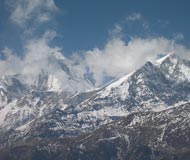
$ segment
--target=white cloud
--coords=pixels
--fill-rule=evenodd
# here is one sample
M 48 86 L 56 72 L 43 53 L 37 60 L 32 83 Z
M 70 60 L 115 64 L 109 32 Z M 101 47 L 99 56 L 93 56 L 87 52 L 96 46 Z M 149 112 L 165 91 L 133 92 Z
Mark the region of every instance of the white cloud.
M 132 37 L 139 36 L 137 37 L 141 36 L 141 34 L 149 32 L 150 28 L 149 27 L 149 23 L 144 16 L 139 13 L 133 13 L 129 15 L 124 19 L 125 20 L 115 23 L 114 28 L 108 31 L 110 32 L 108 32 L 111 38 L 127 38 L 131 39 Z M 139 35 L 136 35 L 137 34 Z
M 38 39 L 30 40 L 25 46 L 25 56 L 23 60 L 22 64 L 24 67 L 22 71 L 23 74 L 34 75 L 34 76 L 39 74 L 41 71 L 41 70 L 45 68 L 51 67 L 55 64 L 50 65 L 52 64 L 49 65 L 49 57 L 54 53 L 60 52 L 60 48 L 55 47 L 51 47 L 49 46 L 49 42 L 56 36 L 56 32 L 46 31 L 42 38 Z M 50 70 L 51 73 L 51 69 L 49 68 Z
M 80 57 L 78 61 L 81 68 L 88 68 L 90 73 L 93 73 L 93 77 L 95 80 L 97 86 L 102 85 L 107 77 L 113 77 L 118 78 L 123 75 L 131 72 L 139 68 L 148 61 L 155 61 L 160 55 L 167 54 L 172 51 L 175 51 L 178 55 L 186 58 L 190 58 L 190 49 L 182 45 L 177 44 L 177 41 L 182 39 L 185 37 L 179 33 L 174 35 L 173 39 L 168 39 L 164 37 L 140 38 L 139 35 L 135 36 L 129 35 L 131 34 L 127 29 L 129 24 L 129 26 L 135 22 L 139 23 L 134 25 L 141 25 L 139 26 L 148 31 L 149 27 L 149 23 L 144 16 L 139 13 L 134 13 L 125 18 L 127 19 L 119 23 L 116 23 L 113 29 L 109 31 L 110 39 L 104 47 L 103 49 L 95 48 L 91 50 L 84 52 L 84 57 L 82 61 Z M 127 43 L 121 38 L 125 38 L 129 38 Z
M 41 23 L 49 21 L 51 19 L 49 14 L 45 13 L 41 14 L 40 13 L 37 20 Z
M 176 41 L 178 41 L 179 39 L 179 41 L 184 39 L 184 35 L 181 33 L 175 33 L 173 36 Z
M 176 43 L 177 40 L 183 39 L 183 34 L 176 34 L 174 37 L 174 41 L 163 37 L 147 38 L 133 38 L 130 35 L 130 40 L 127 44 L 122 38 L 123 25 L 130 22 L 139 21 L 147 29 L 148 24 L 142 15 L 138 13 L 133 13 L 127 17 L 125 22 L 122 24 L 116 24 L 113 30 L 110 32 L 111 38 L 104 47 L 103 49 L 95 48 L 84 53 L 83 57 L 77 56 L 80 54 L 75 54 L 72 59 L 77 62 L 73 68 L 77 73 L 82 75 L 86 72 L 86 68 L 88 68 L 89 72 L 93 73 L 93 77 L 95 80 L 97 86 L 102 85 L 106 77 L 113 77 L 118 78 L 123 75 L 131 72 L 137 69 L 141 66 L 148 61 L 153 61 L 157 59 L 160 54 L 166 54 L 174 50 L 178 54 L 186 58 L 190 58 L 190 50 L 184 46 Z M 1 52 L 6 56 L 6 60 L 0 60 L 0 76 L 5 74 L 9 75 L 16 74 L 24 74 L 28 78 L 27 80 L 32 82 L 44 68 L 51 73 L 62 76 L 61 78 L 64 82 L 64 76 L 59 74 L 60 69 L 57 63 L 50 63 L 50 58 L 53 53 L 61 54 L 59 47 L 51 47 L 49 44 L 57 34 L 53 31 L 46 31 L 42 38 L 29 40 L 24 47 L 24 57 L 20 58 L 16 56 L 10 48 L 6 48 Z M 36 20 L 36 22 L 41 23 L 49 21 L 52 17 L 52 13 L 57 9 L 54 3 L 54 0 L 16 0 L 15 6 L 11 15 L 12 21 L 21 26 L 31 20 Z M 24 32 L 32 35 L 33 29 L 29 29 Z
M 139 13 L 133 13 L 125 18 L 127 19 L 125 20 L 129 21 L 133 21 L 142 20 L 143 18 L 143 16 Z
M 4 60 L 0 60 L 0 76 L 4 75 L 8 75 L 23 74 L 26 76 L 28 82 L 30 82 L 34 81 L 42 71 L 44 69 L 45 69 L 50 73 L 55 73 L 55 75 L 58 70 L 59 72 L 59 66 L 57 66 L 57 63 L 50 63 L 50 59 L 53 54 L 61 54 L 60 51 L 61 49 L 57 47 L 50 47 L 49 43 L 56 35 L 57 34 L 53 31 L 46 31 L 44 35 L 39 39 L 35 39 L 28 41 L 24 47 L 24 55 L 25 55 L 22 59 L 15 55 L 17 54 L 13 54 L 12 50 L 8 48 L 6 48 L 2 51 L 1 52 L 6 55 L 6 59 Z
M 13 53 L 13 51 L 9 48 L 5 47 L 1 53 L 2 54 L 6 57 L 4 58 L 6 59 L 0 60 L 0 76 L 2 76 L 6 74 L 13 74 L 17 73 L 17 71 L 21 69 L 21 59 Z
M 14 6 L 12 5 L 13 10 L 11 14 L 11 20 L 15 23 L 21 26 L 25 25 L 27 21 L 34 20 L 34 21 L 36 20 L 41 23 L 44 22 L 49 21 L 52 17 L 53 13 L 57 10 L 57 8 L 54 2 L 54 0 L 17 0 L 14 2 Z M 12 1 L 11 5 L 13 3 Z
M 166 54 L 174 50 L 177 54 L 186 58 L 190 58 L 190 50 L 185 47 L 181 45 L 177 44 L 172 40 L 167 39 L 163 37 L 158 37 L 160 38 L 149 38 L 145 39 L 141 38 L 135 38 L 130 41 L 127 43 L 120 39 L 113 39 L 108 42 L 105 46 L 103 50 L 96 48 L 92 50 L 86 52 L 85 55 L 83 62 L 81 62 L 81 66 L 83 65 L 89 67 L 90 70 L 93 74 L 96 81 L 96 85 L 101 85 L 107 76 L 118 78 L 123 75 L 131 72 L 137 69 L 142 66 L 142 65 L 148 61 L 154 61 L 158 58 L 160 54 Z
M 10 48 L 6 47 L 1 51 L 2 54 L 6 59 L 13 55 L 13 52 Z
M 135 70 L 139 68 L 148 61 L 154 62 L 160 55 L 167 54 L 173 50 L 180 56 L 186 58 L 190 58 L 190 49 L 182 45 L 178 44 L 173 40 L 167 39 L 163 37 L 156 38 L 135 38 L 131 39 L 128 43 L 119 38 L 114 38 L 108 41 L 108 42 L 103 49 L 95 48 L 91 50 L 87 51 L 80 57 L 76 52 L 73 58 L 73 62 L 69 62 L 70 65 L 73 64 L 72 69 L 76 72 L 77 76 L 82 77 L 86 73 L 88 67 L 88 73 L 93 73 L 93 77 L 95 80 L 97 86 L 102 85 L 106 77 L 113 77 L 118 78 Z M 52 61 L 51 58 L 53 54 L 62 54 L 59 47 L 51 47 L 50 43 L 57 34 L 53 31 L 48 31 L 39 39 L 35 39 L 31 40 L 25 45 L 24 50 L 25 55 L 22 59 L 16 56 L 11 49 L 7 48 L 0 52 L 7 56 L 5 60 L 0 60 L 0 76 L 5 75 L 21 74 L 26 75 L 26 79 L 28 83 L 33 83 L 40 73 L 44 69 L 50 73 L 57 76 L 62 80 L 63 84 L 67 84 L 67 76 L 60 72 L 60 66 Z
M 71 60 L 64 57 L 59 47 L 53 47 L 50 44 L 55 37 L 57 32 L 51 31 L 46 31 L 42 37 L 38 39 L 33 39 L 28 41 L 24 46 L 24 57 L 20 57 L 16 56 L 11 49 L 7 48 L 0 52 L 7 56 L 5 59 L 0 59 L 0 77 L 7 75 L 18 75 L 20 80 L 25 83 L 33 85 L 37 84 L 39 76 L 43 73 L 48 73 L 49 77 L 48 81 L 48 85 L 52 90 L 52 88 L 61 89 L 72 92 L 79 91 L 84 91 L 91 86 L 84 81 L 85 66 L 79 66 L 73 63 Z M 66 67 L 60 65 L 60 61 L 64 63 Z M 58 62 L 57 58 L 60 60 Z M 62 67 L 65 68 L 66 69 L 62 69 Z
M 150 28 L 149 27 L 149 24 L 145 17 L 141 14 L 139 13 L 133 13 L 129 15 L 126 17 L 126 23 L 140 22 L 141 23 L 143 28 L 146 29 Z
M 113 26 L 115 27 L 111 30 L 109 30 L 109 34 L 112 38 L 116 38 L 121 36 L 122 35 L 122 31 L 123 29 L 121 25 L 117 23 Z

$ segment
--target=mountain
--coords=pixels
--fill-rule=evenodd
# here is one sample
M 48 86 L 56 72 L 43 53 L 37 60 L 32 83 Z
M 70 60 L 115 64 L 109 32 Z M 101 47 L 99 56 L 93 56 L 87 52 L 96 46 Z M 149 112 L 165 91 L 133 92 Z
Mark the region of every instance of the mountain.
M 73 103 L 76 105 L 69 105 L 63 109 L 57 109 L 50 113 L 35 120 L 31 125 L 31 130 L 26 134 L 33 137 L 50 138 L 59 136 L 62 137 L 72 135 L 76 136 L 88 132 L 92 131 L 104 124 L 120 119 L 133 112 L 146 111 L 156 111 L 156 112 L 170 108 L 178 105 L 187 103 L 189 101 L 190 89 L 190 83 L 189 79 L 190 71 L 190 62 L 186 60 L 181 59 L 175 55 L 172 54 L 163 58 L 161 63 L 154 63 L 148 62 L 138 70 L 98 90 L 84 94 L 78 94 L 70 99 L 74 102 L 79 99 L 80 95 L 83 97 L 79 104 Z M 91 96 L 83 96 L 87 94 Z
M 190 104 L 186 103 L 172 108 L 157 112 L 149 111 L 144 111 L 132 113 L 120 120 L 109 123 L 100 127 L 96 130 L 90 133 L 81 135 L 76 137 L 41 139 L 31 139 L 27 141 L 21 141 L 1 150 L 0 151 L 0 159 L 7 160 L 27 159 L 28 160 L 72 160 L 76 159 L 91 160 L 108 160 L 112 159 L 129 160 L 190 160 L 190 132 L 189 128 L 190 120 Z
M 83 133 L 92 131 L 104 124 L 120 119 L 133 112 L 146 111 L 158 111 L 170 108 L 188 102 L 190 93 L 190 83 L 189 79 L 190 71 L 190 62 L 180 58 L 174 54 L 170 54 L 154 63 L 148 62 L 142 67 L 130 74 L 126 75 L 112 83 L 102 88 L 75 94 L 69 97 L 67 93 L 43 90 L 33 90 L 30 94 L 19 99 L 19 101 L 14 101 L 10 103 L 0 111 L 0 117 L 6 116 L 5 122 L 2 120 L 1 131 L 12 130 L 9 139 L 11 141 L 16 141 L 25 137 L 25 139 L 36 138 L 50 138 L 70 136 L 77 136 Z M 4 141 L 1 137 L 0 140 Z
M 25 125 L 31 122 L 40 116 L 48 114 L 56 108 L 64 108 L 65 106 L 64 100 L 82 91 L 89 91 L 95 88 L 85 75 L 81 75 L 76 72 L 74 67 L 72 67 L 72 62 L 61 55 L 53 54 L 49 57 L 49 63 L 56 67 L 56 73 L 51 73 L 46 69 L 41 70 L 38 75 L 29 81 L 31 77 L 26 74 L 6 75 L 2 76 L 0 80 L 0 131 L 12 130 Z
M 84 150 L 84 158 L 81 154 L 83 152 L 76 147 L 81 142 L 86 139 L 85 143 L 93 144 L 94 142 L 87 137 L 91 135 L 99 141 L 101 135 L 107 132 L 107 127 L 127 135 L 128 131 L 122 131 L 126 127 L 116 123 L 118 122 L 129 121 L 130 117 L 138 122 L 143 116 L 143 123 L 144 127 L 138 124 L 134 130 L 128 127 L 129 133 L 133 140 L 130 142 L 134 144 L 128 153 L 135 152 L 131 159 L 137 154 L 144 154 L 147 150 L 147 154 L 153 156 L 153 147 L 161 142 L 157 140 L 153 144 L 152 139 L 148 141 L 148 137 L 159 137 L 163 128 L 160 125 L 163 121 L 163 126 L 169 123 L 173 123 L 177 117 L 182 117 L 180 123 L 184 120 L 189 121 L 188 117 L 184 118 L 185 112 L 189 112 L 189 105 L 187 105 L 190 99 L 190 61 L 182 59 L 174 54 L 170 54 L 158 60 L 154 63 L 148 62 L 137 70 L 101 88 L 96 89 L 84 74 L 81 78 L 72 66 L 71 62 L 57 55 L 51 58 L 49 62 L 59 64 L 61 70 L 58 72 L 66 74 L 66 81 L 61 83 L 59 75 L 50 73 L 42 69 L 37 79 L 32 85 L 27 83 L 24 79 L 25 75 L 4 76 L 0 81 L 0 133 L 0 151 L 0 155 L 7 157 L 10 151 L 15 151 L 26 148 L 29 155 L 34 156 L 39 153 L 40 157 L 45 155 L 50 158 L 58 155 L 64 159 L 60 154 L 61 150 L 66 154 L 67 143 L 72 149 L 68 151 L 68 155 L 75 160 L 78 155 L 84 159 L 93 159 L 90 155 L 96 156 L 99 150 L 106 156 L 108 151 L 119 154 L 115 148 L 126 146 L 125 142 L 122 137 L 118 142 L 112 141 L 108 145 L 114 147 L 105 151 L 103 146 L 96 146 L 95 149 L 88 146 L 89 150 Z M 170 159 L 175 158 L 176 146 L 169 146 L 170 151 L 164 153 L 164 146 L 156 146 L 159 155 L 167 157 L 162 157 L 154 158 L 154 160 L 161 159 Z M 189 155 L 186 148 L 179 151 L 179 159 Z M 177 130 L 178 125 L 173 124 L 170 131 Z M 184 128 L 184 135 L 188 137 L 187 125 Z M 160 130 L 152 130 L 154 125 L 160 126 Z M 179 107 L 180 113 L 176 115 L 176 111 Z M 48 154 L 46 149 L 46 145 L 54 148 L 48 148 Z M 141 151 L 136 150 L 138 143 Z M 176 140 L 178 142 L 177 136 L 175 136 L 172 141 Z M 187 146 L 184 139 L 182 146 Z M 182 135 L 182 127 L 178 132 Z M 44 147 L 44 152 L 38 149 Z M 101 156 L 97 159 L 107 159 Z M 145 145 L 145 149 L 142 145 L 141 140 Z M 166 117 L 171 112 L 171 117 Z M 152 125 L 147 121 L 152 120 Z M 161 123 L 156 125 L 157 120 Z M 121 151 L 124 157 L 127 156 Z M 65 83 L 65 88 L 61 85 Z M 110 131 L 109 135 L 114 133 Z M 133 137 L 137 133 L 137 137 Z M 126 148 L 121 149 L 126 151 Z M 7 148 L 13 145 L 13 147 Z
M 55 66 L 55 70 L 53 73 L 49 73 L 49 71 L 45 69 L 42 70 L 41 74 L 39 74 L 38 78 L 35 83 L 35 88 L 36 90 L 47 91 L 53 91 L 58 92 L 65 91 L 73 93 L 77 92 L 93 90 L 95 87 L 85 74 L 78 73 L 72 61 L 64 57 L 63 55 L 56 53 L 49 57 L 49 64 L 52 65 L 52 63 L 54 68 Z
M 143 67 L 132 73 L 123 77 L 107 86 L 94 95 L 90 100 L 83 102 L 85 103 L 81 104 L 89 109 L 98 106 L 100 109 L 102 104 L 103 107 L 107 106 L 109 107 L 115 105 L 119 107 L 117 108 L 122 108 L 127 111 L 131 111 L 135 110 L 146 109 L 156 110 L 163 109 L 163 107 L 168 107 L 180 102 L 188 100 L 189 91 L 190 73 L 190 61 L 185 60 L 181 59 L 175 55 L 171 55 L 166 57 L 162 63 L 158 65 L 159 64 L 152 64 L 151 62 L 147 62 Z

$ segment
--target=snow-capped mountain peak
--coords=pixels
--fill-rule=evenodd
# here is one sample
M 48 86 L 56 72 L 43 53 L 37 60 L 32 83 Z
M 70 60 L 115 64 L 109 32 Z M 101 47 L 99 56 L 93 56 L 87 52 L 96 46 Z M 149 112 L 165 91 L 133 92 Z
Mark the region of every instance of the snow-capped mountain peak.
M 130 112 L 142 110 L 152 110 L 157 111 L 162 110 L 168 108 L 177 104 L 183 103 L 188 101 L 190 93 L 190 81 L 188 80 L 188 76 L 190 68 L 189 61 L 181 59 L 176 55 L 172 53 L 168 55 L 164 58 L 159 66 L 153 63 L 148 62 L 143 66 L 134 72 L 123 77 L 116 81 L 101 89 L 94 95 L 88 100 L 84 102 L 77 108 L 76 113 L 79 108 L 79 112 L 85 111 L 86 115 L 94 114 L 100 115 L 106 119 L 104 114 L 109 117 L 114 116 L 120 116 L 120 113 L 125 113 L 126 115 Z M 112 111 L 115 110 L 115 115 Z M 171 67 L 173 71 L 171 73 Z
M 160 58 L 156 60 L 156 64 L 161 65 L 166 59 L 175 55 L 175 52 L 173 51 Z
M 190 81 L 190 61 L 180 58 L 178 55 L 174 54 L 170 54 L 170 56 L 169 56 L 160 64 L 160 68 L 164 74 L 165 74 L 167 78 L 173 79 L 173 81 L 179 82 Z

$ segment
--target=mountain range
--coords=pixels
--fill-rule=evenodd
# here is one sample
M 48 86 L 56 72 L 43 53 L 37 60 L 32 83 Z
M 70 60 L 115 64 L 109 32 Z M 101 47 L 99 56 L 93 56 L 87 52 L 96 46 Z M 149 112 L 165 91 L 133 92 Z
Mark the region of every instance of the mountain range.
M 0 82 L 0 159 L 6 160 L 27 159 L 61 160 L 62 159 L 118 159 L 135 160 L 159 160 L 169 159 L 173 160 L 190 159 L 190 142 L 189 123 L 190 119 L 189 115 L 190 107 L 189 103 L 190 99 L 190 61 L 181 58 L 174 54 L 169 54 L 154 62 L 148 62 L 135 71 L 120 78 L 102 87 L 96 88 L 86 75 L 79 76 L 72 67 L 72 63 L 68 60 L 60 55 L 54 55 L 50 60 L 51 63 L 55 63 L 60 67 L 59 75 L 53 75 L 44 69 L 33 84 L 27 84 L 25 80 L 25 75 L 2 76 Z M 66 76 L 67 81 L 61 82 L 61 76 Z

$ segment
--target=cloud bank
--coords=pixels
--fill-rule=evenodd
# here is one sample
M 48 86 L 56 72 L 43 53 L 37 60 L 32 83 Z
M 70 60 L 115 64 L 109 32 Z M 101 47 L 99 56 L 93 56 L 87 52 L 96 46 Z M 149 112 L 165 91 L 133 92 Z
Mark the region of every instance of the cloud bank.
M 175 51 L 175 53 L 184 58 L 189 59 L 190 57 L 190 49 L 182 45 L 175 43 L 175 41 L 162 37 L 158 37 L 156 38 L 136 38 L 132 39 L 127 43 L 121 39 L 117 38 L 109 40 L 102 50 L 97 48 L 84 52 L 82 56 L 78 54 L 75 55 L 72 64 L 73 64 L 72 68 L 81 78 L 84 74 L 91 73 L 95 81 L 95 85 L 98 86 L 103 85 L 108 77 L 118 78 L 135 70 L 139 68 L 148 61 L 154 62 L 157 59 L 162 55 L 167 54 L 172 51 Z M 50 57 L 57 55 L 63 55 L 61 48 L 57 47 L 50 47 L 49 43 L 56 35 L 56 33 L 52 31 L 48 31 L 39 39 L 34 39 L 29 41 L 25 46 L 25 55 L 22 59 L 17 57 L 10 48 L 5 48 L 1 53 L 5 55 L 6 59 L 0 61 L 0 74 L 1 76 L 5 74 L 9 75 L 18 74 L 23 74 L 31 80 L 35 79 L 41 72 L 42 70 L 46 70 L 50 73 L 54 74 L 59 75 L 60 68 L 57 64 L 50 61 Z M 64 76 L 61 77 L 64 81 Z M 65 78 L 68 78 L 67 75 Z
M 169 52 L 173 51 L 180 56 L 186 58 L 190 58 L 190 50 L 184 46 L 176 43 L 172 40 L 162 37 L 155 38 L 136 38 L 132 39 L 127 43 L 121 39 L 112 39 L 105 45 L 104 49 L 100 50 L 99 48 L 95 48 L 84 53 L 85 55 L 81 65 L 85 65 L 90 71 L 93 75 L 97 85 L 102 85 L 106 78 L 107 77 L 111 77 L 118 78 L 123 75 L 131 72 L 139 68 L 148 61 L 154 62 L 156 59 L 160 58 L 160 55 L 168 54 Z
M 125 35 L 123 33 L 123 25 L 136 21 L 139 21 L 144 29 L 148 28 L 147 22 L 142 15 L 138 13 L 135 13 L 128 16 L 125 20 L 125 22 L 116 24 L 114 29 L 110 33 L 111 37 L 110 38 L 102 49 L 96 48 L 80 53 L 76 53 L 73 57 L 72 61 L 68 59 L 67 60 L 71 66 L 73 71 L 77 74 L 78 77 L 82 77 L 85 75 L 89 76 L 94 82 L 96 86 L 101 86 L 110 78 L 118 78 L 139 68 L 148 61 L 152 61 L 153 62 L 160 57 L 160 55 L 168 54 L 169 52 L 174 51 L 180 56 L 186 58 L 190 58 L 190 49 L 176 42 L 185 37 L 181 34 L 176 34 L 172 40 L 164 37 L 151 37 L 145 38 L 134 36 L 129 36 L 130 38 L 128 41 L 124 40 Z M 56 36 L 56 31 L 48 30 L 39 38 L 28 39 L 23 47 L 24 49 L 24 57 L 20 58 L 9 48 L 5 47 L 0 53 L 5 57 L 0 59 L 0 76 L 7 75 L 23 74 L 29 83 L 33 82 L 44 69 L 51 74 L 58 76 L 61 81 L 67 83 L 68 75 L 60 72 L 60 65 L 53 60 L 54 55 L 64 58 L 64 53 L 61 52 L 62 48 L 55 46 L 51 46 L 50 44 Z M 10 17 L 12 21 L 18 25 L 24 25 L 30 21 L 36 20 L 39 24 L 48 21 L 52 18 L 52 14 L 57 9 L 53 0 L 16 0 L 13 10 Z

